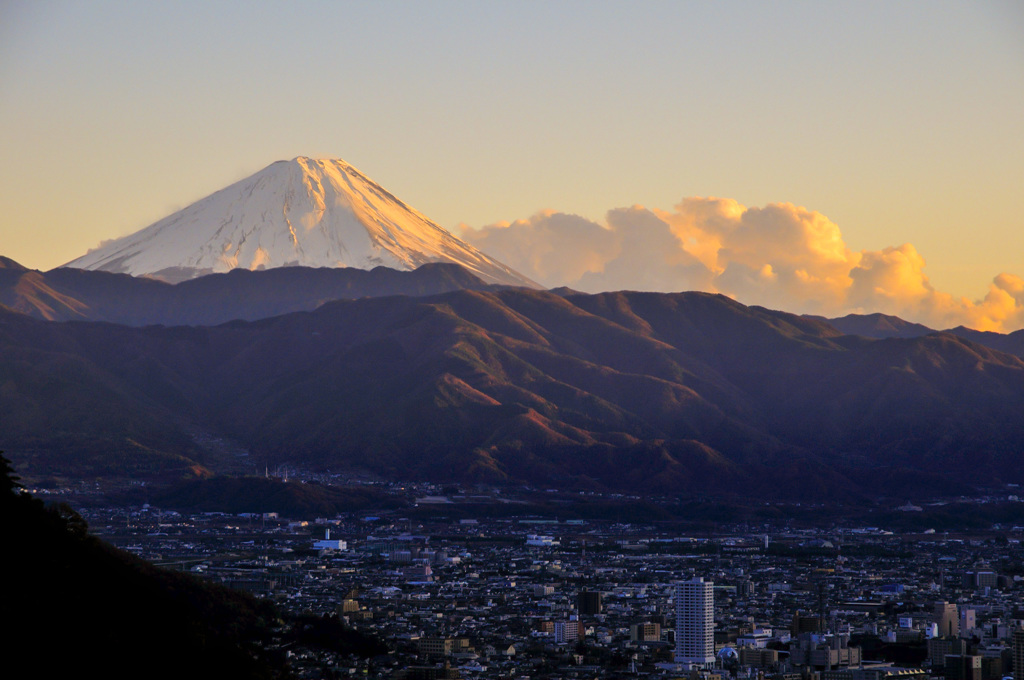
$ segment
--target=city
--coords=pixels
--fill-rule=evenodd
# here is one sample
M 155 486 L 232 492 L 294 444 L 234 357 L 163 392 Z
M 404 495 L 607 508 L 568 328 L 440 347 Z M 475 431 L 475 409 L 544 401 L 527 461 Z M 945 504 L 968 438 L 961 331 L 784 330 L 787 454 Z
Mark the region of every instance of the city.
M 389 491 L 415 499 L 411 507 L 330 517 L 284 518 L 275 513 L 181 513 L 149 506 L 82 509 L 93 534 L 145 559 L 269 599 L 290 614 L 324 617 L 384 642 L 389 652 L 365 658 L 281 642 L 281 650 L 299 677 L 339 677 L 367 673 L 377 677 L 671 677 L 854 680 L 942 677 L 952 680 L 997 680 L 1021 672 L 1020 654 L 1024 619 L 1024 526 L 1000 526 L 960 533 L 894 530 L 881 526 L 799 527 L 790 522 L 728 525 L 686 532 L 670 521 L 633 522 L 526 515 L 465 517 L 466 500 L 501 494 L 477 490 L 475 495 L 431 485 L 391 485 Z M 898 512 L 920 513 L 920 507 L 906 504 Z M 506 490 L 504 506 L 515 506 L 515 497 Z

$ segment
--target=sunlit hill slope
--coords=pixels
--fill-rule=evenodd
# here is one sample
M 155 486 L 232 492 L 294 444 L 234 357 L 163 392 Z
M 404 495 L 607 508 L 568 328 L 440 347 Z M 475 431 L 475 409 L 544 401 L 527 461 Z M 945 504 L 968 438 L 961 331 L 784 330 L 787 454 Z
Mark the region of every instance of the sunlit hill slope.
M 212 327 L 136 328 L 94 323 L 52 324 L 7 311 L 0 316 L 0 418 L 11 455 L 21 466 L 99 472 L 187 471 L 192 466 L 216 467 L 216 460 L 187 432 L 190 425 L 233 438 L 268 466 L 287 461 L 318 467 L 363 469 L 398 478 L 524 483 L 655 492 L 736 493 L 768 498 L 933 493 L 1004 481 L 1023 482 L 1024 361 L 947 334 L 877 340 L 842 334 L 827 323 L 753 307 L 709 294 L 618 293 L 582 295 L 511 289 L 494 291 L 457 291 L 419 298 L 391 297 L 331 302 L 314 311 Z

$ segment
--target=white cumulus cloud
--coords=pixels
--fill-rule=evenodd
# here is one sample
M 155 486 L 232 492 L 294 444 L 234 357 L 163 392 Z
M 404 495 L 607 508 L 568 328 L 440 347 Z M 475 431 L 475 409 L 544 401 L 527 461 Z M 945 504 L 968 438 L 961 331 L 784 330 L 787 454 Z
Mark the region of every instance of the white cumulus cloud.
M 981 330 L 1006 331 L 1024 327 L 1024 279 L 1005 273 L 996 276 L 984 298 L 972 301 L 935 290 L 924 273 L 925 260 L 911 243 L 875 251 L 852 251 L 846 244 L 838 226 L 821 213 L 784 202 L 750 209 L 729 198 L 686 198 L 671 211 L 652 210 L 639 206 L 609 210 L 603 225 L 565 212 L 543 211 L 530 218 L 475 228 L 462 225 L 462 238 L 533 279 L 550 287 L 567 286 L 588 292 L 615 290 L 675 291 L 698 290 L 723 293 L 744 302 L 795 312 L 837 316 L 852 313 L 884 312 L 940 329 L 963 325 Z

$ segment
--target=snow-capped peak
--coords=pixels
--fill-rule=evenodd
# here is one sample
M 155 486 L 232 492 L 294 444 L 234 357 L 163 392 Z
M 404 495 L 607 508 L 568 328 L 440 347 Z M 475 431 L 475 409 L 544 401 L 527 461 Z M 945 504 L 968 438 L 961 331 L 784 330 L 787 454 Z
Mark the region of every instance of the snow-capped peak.
M 451 262 L 462 265 L 489 283 L 537 287 L 533 282 L 462 241 L 410 207 L 342 160 L 298 157 L 290 161 L 277 161 L 251 176 L 225 188 L 133 234 L 108 243 L 64 265 L 68 267 L 119 272 L 177 281 L 240 267 L 254 269 L 289 266 L 373 268 L 380 265 L 408 271 L 428 262 Z

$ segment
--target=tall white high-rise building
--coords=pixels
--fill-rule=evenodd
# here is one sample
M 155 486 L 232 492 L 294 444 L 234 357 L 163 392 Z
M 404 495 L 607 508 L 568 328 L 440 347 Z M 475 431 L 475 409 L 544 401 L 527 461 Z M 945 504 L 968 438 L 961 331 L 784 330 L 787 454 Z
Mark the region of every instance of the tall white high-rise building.
M 713 582 L 697 577 L 689 581 L 677 582 L 675 586 L 676 639 L 675 662 L 689 666 L 706 666 L 714 664 L 714 615 Z

